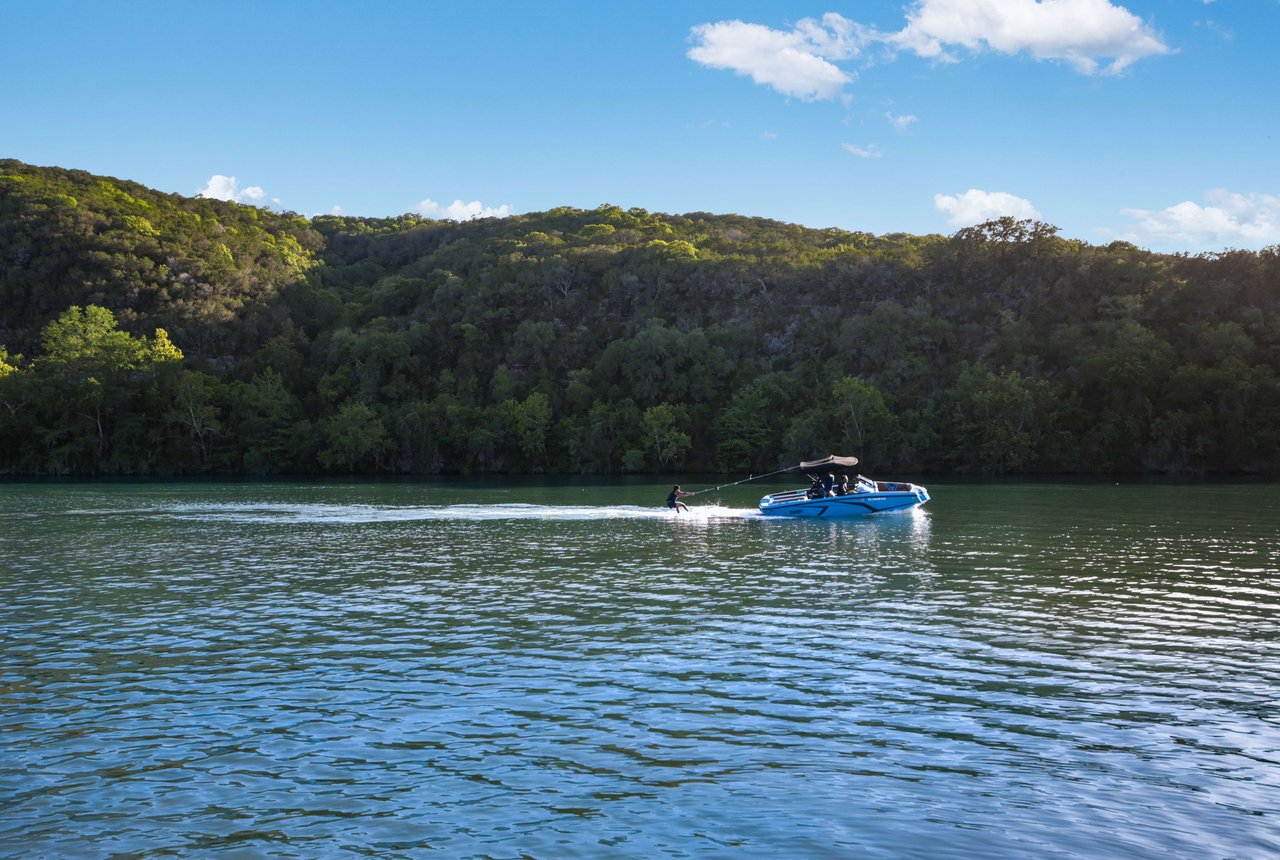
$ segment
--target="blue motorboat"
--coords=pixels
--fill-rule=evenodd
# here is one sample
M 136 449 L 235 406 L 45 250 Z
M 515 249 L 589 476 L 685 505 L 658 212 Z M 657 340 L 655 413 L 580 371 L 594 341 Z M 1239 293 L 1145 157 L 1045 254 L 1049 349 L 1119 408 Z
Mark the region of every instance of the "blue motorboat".
M 834 469 L 848 469 L 859 462 L 855 456 L 828 456 L 819 460 L 807 461 L 765 474 L 683 495 L 693 496 L 797 470 L 809 474 L 813 484 L 810 488 L 790 490 L 764 496 L 759 503 L 761 515 L 800 518 L 844 518 L 910 510 L 931 500 L 925 487 L 906 482 L 876 481 L 858 474 L 857 480 L 845 486 L 843 480 L 839 486 L 834 483 Z M 826 482 L 814 477 L 814 473 L 828 472 Z
M 861 516 L 877 513 L 909 510 L 930 500 L 927 488 L 910 483 L 873 481 L 859 476 L 858 486 L 847 494 L 811 497 L 805 489 L 794 490 L 766 495 L 758 502 L 761 513 L 768 516 L 815 517 L 827 518 Z
M 833 488 L 821 486 L 822 482 L 814 478 L 814 487 L 786 491 L 767 495 L 759 501 L 761 515 L 806 518 L 842 518 L 909 510 L 924 504 L 931 499 L 926 488 L 907 482 L 878 481 L 859 475 L 844 494 Z M 830 456 L 819 460 L 803 462 L 796 468 L 806 473 L 837 466 L 848 467 L 858 463 L 857 458 Z

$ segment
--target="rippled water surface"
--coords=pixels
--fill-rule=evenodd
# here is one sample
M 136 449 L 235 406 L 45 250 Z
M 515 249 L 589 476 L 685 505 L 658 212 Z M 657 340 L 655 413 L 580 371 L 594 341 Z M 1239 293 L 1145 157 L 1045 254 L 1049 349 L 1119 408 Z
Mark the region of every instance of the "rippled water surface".
M 756 498 L 782 485 L 748 485 L 698 497 L 689 516 L 657 509 L 667 486 L 283 483 L 119 484 L 0 484 L 0 856 L 473 857 L 720 856 L 923 857 L 1264 857 L 1280 849 L 1280 485 L 936 485 L 923 511 L 845 522 L 768 521 L 753 513 Z

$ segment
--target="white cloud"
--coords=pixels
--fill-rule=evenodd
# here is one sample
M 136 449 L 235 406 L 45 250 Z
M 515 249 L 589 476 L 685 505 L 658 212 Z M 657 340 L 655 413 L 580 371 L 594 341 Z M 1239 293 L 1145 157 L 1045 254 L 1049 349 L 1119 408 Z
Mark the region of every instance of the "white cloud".
M 841 143 L 842 148 L 856 156 L 866 159 L 873 159 L 882 157 L 883 154 L 877 145 L 871 144 L 865 148 L 846 143 Z
M 212 175 L 205 188 L 197 191 L 197 196 L 214 199 L 259 205 L 266 197 L 266 192 L 260 187 L 253 185 L 240 190 L 237 178 L 233 176 Z
M 468 203 L 458 199 L 446 206 L 440 204 L 428 198 L 420 202 L 415 211 L 429 218 L 462 221 L 478 218 L 499 217 L 505 217 L 512 214 L 511 207 L 506 204 L 496 207 L 484 207 L 479 200 Z
M 970 226 L 1008 215 L 1018 219 L 1041 219 L 1040 214 L 1029 201 L 1005 192 L 989 192 L 976 189 L 970 189 L 959 196 L 936 194 L 934 199 L 937 210 L 948 216 L 949 225 L 957 228 Z
M 1171 52 L 1153 28 L 1124 7 L 1107 0 L 915 0 L 906 10 L 906 26 L 898 32 L 885 32 L 830 12 L 817 19 L 805 18 L 789 31 L 737 20 L 695 25 L 689 34 L 694 44 L 686 56 L 709 68 L 732 70 L 780 93 L 806 100 L 847 98 L 842 89 L 857 77 L 836 63 L 860 57 L 868 47 L 878 44 L 947 62 L 957 62 L 956 48 L 973 53 L 992 51 L 1010 55 L 1025 53 L 1036 59 L 1065 61 L 1083 74 L 1116 74 L 1143 58 Z
M 885 116 L 898 133 L 905 133 L 911 124 L 918 121 L 918 117 L 911 114 L 896 116 L 890 112 L 886 111 Z
M 985 49 L 1007 54 L 1027 53 L 1038 60 L 1065 60 L 1084 75 L 1098 72 L 1100 58 L 1112 60 L 1102 71 L 1108 74 L 1120 72 L 1141 58 L 1170 52 L 1154 30 L 1124 7 L 1114 5 L 1108 0 L 918 0 L 908 12 L 908 25 L 888 40 L 921 56 L 955 62 L 956 58 L 947 48 L 954 45 L 976 53 Z
M 871 38 L 870 30 L 835 13 L 827 13 L 821 20 L 803 19 L 790 31 L 777 30 L 761 25 L 735 20 L 694 26 L 690 35 L 697 44 L 686 53 L 689 58 L 700 64 L 711 68 L 732 70 L 785 95 L 808 100 L 832 99 L 840 95 L 842 88 L 855 79 L 854 75 L 839 68 L 832 61 L 849 59 L 858 55 Z
M 1121 236 L 1125 239 L 1139 244 L 1194 249 L 1237 247 L 1259 247 L 1280 242 L 1280 197 L 1261 193 L 1241 194 L 1218 189 L 1205 193 L 1207 205 L 1185 201 L 1161 210 L 1123 209 L 1120 214 L 1138 220 L 1131 231 Z

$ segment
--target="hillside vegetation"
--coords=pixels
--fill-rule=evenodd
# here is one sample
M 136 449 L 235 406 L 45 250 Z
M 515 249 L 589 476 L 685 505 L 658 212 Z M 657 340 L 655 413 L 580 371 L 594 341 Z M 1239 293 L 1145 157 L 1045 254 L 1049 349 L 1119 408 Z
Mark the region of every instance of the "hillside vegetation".
M 231 203 L 161 194 L 135 183 L 0 160 L 0 469 L 11 474 L 382 473 L 766 471 L 818 453 L 853 453 L 879 473 L 1276 472 L 1280 465 L 1280 248 L 1193 256 L 1154 254 L 1120 242 L 1101 247 L 1061 238 L 1049 224 L 1003 219 L 943 237 L 819 230 L 750 217 L 571 208 L 463 223 L 281 214 Z

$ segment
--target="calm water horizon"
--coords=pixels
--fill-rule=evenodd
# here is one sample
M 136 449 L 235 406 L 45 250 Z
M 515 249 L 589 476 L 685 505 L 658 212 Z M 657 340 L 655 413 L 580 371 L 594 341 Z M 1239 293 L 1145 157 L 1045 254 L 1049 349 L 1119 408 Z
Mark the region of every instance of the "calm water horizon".
M 1030 482 L 988 484 L 928 483 L 934 500 L 916 512 L 837 522 L 799 522 L 759 517 L 755 500 L 787 485 L 764 481 L 694 496 L 688 515 L 661 509 L 671 479 L 495 481 L 13 482 L 0 490 L 0 857 L 651 857 L 662 856 L 921 857 L 1262 857 L 1280 852 L 1280 483 Z

